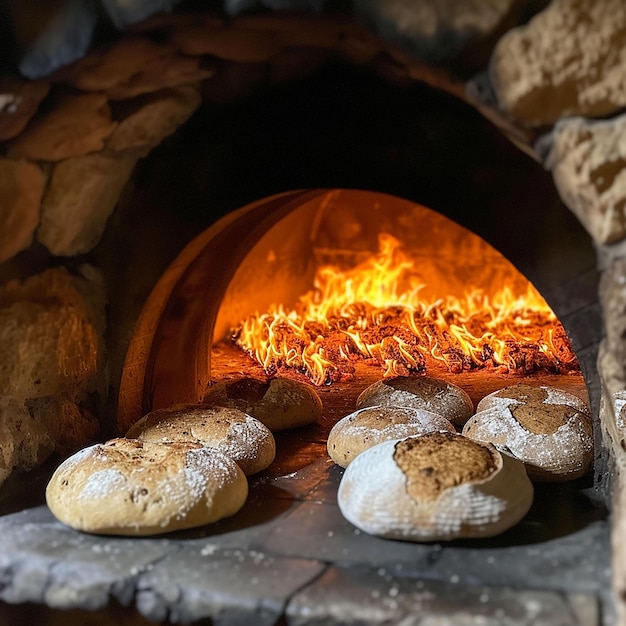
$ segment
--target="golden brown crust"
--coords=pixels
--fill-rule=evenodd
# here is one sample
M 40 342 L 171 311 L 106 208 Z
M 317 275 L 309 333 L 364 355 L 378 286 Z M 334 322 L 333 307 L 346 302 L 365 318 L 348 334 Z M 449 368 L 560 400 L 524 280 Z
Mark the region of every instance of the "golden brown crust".
M 574 408 L 564 405 L 530 404 L 521 404 L 519 405 L 510 405 L 509 408 L 513 416 L 524 429 L 535 434 L 555 434 L 560 427 L 565 425 L 577 412 Z
M 368 386 L 357 398 L 357 408 L 376 405 L 387 406 L 399 406 L 419 408 L 441 415 L 454 424 L 459 426 L 465 423 L 472 414 L 474 409 L 473 404 L 466 392 L 456 385 L 445 380 L 424 376 L 410 376 L 385 379 Z
M 438 432 L 405 439 L 395 445 L 394 460 L 407 477 L 407 492 L 417 500 L 436 500 L 445 490 L 458 485 L 486 480 L 501 466 L 494 448 L 451 433 Z
M 320 397 L 312 386 L 292 379 L 278 377 L 265 381 L 247 377 L 235 380 L 218 382 L 208 388 L 203 403 L 236 408 L 258 419 L 272 431 L 276 431 L 305 426 L 318 420 L 322 413 L 322 403 Z
M 327 448 L 329 455 L 336 464 L 345 467 L 357 456 L 365 450 L 384 441 L 392 439 L 401 439 L 409 436 L 426 434 L 430 432 L 441 431 L 456 432 L 454 426 L 445 418 L 425 410 L 408 407 L 396 407 L 374 406 L 360 409 L 341 419 L 332 427 L 327 439 Z
M 235 408 L 222 407 L 198 404 L 186 404 L 153 411 L 145 416 L 130 428 L 125 437 L 154 442 L 169 442 L 184 441 L 193 442 L 218 449 L 238 463 L 246 475 L 254 474 L 268 467 L 275 458 L 276 447 L 274 438 L 270 430 L 258 420 Z
M 588 472 L 593 461 L 593 426 L 587 405 L 578 397 L 564 390 L 547 386 L 533 386 L 521 383 L 504 388 L 485 397 L 477 404 L 478 412 L 464 425 L 463 434 L 478 440 L 505 447 L 512 454 L 524 462 L 529 476 L 534 481 L 551 482 L 572 480 L 580 477 Z
M 141 442 L 137 440 L 119 438 L 84 449 L 70 457 L 57 468 L 46 488 L 46 500 L 51 511 L 60 521 L 78 530 L 102 534 L 125 535 L 153 535 L 206 524 L 238 512 L 247 497 L 248 487 L 245 475 L 236 463 L 215 449 L 188 442 L 162 443 Z

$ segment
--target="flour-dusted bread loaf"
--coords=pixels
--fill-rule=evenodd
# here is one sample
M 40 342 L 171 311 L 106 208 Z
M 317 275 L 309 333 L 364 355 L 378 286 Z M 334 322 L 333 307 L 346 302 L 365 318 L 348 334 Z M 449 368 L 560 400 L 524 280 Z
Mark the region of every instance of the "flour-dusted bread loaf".
M 247 377 L 241 379 L 220 382 L 208 387 L 203 403 L 236 408 L 258 419 L 272 431 L 277 431 L 305 426 L 315 422 L 322 416 L 322 402 L 318 394 L 312 386 L 292 379 L 276 377 L 264 382 L 254 378 Z
M 234 461 L 217 450 L 193 442 L 155 443 L 123 438 L 119 438 L 83 449 L 67 459 L 57 468 L 49 482 L 46 491 L 46 500 L 51 511 L 61 522 L 77 530 L 98 534 L 140 536 L 152 535 L 204 525 L 234 514 L 243 506 L 248 494 L 248 484 L 244 473 Z
M 425 376 L 412 376 L 410 377 L 398 377 L 381 380 L 367 387 L 357 398 L 357 409 L 373 405 L 388 406 L 400 406 L 424 409 L 443 416 L 455 425 L 462 425 L 474 412 L 473 404 L 466 392 L 456 385 L 447 381 Z
M 531 506 L 533 495 L 533 487 L 521 462 L 496 450 L 492 445 L 476 442 L 461 435 L 445 432 L 436 432 L 397 441 L 390 440 L 368 449 L 355 458 L 346 469 L 338 489 L 338 505 L 344 517 L 358 528 L 372 535 L 410 541 L 436 541 L 494 536 L 505 531 L 521 520 Z
M 530 385 L 526 383 L 518 383 L 500 389 L 491 393 L 480 400 L 475 408 L 477 413 L 492 408 L 499 408 L 513 404 L 536 404 L 569 405 L 581 413 L 590 414 L 588 405 L 576 395 L 561 389 L 545 385 Z
M 248 476 L 268 467 L 275 458 L 276 450 L 275 440 L 271 432 L 263 423 L 238 409 L 196 404 L 187 404 L 151 411 L 132 426 L 126 434 L 126 438 L 135 438 L 142 441 L 161 442 L 173 442 L 178 441 L 197 442 L 203 445 L 215 448 L 235 461 Z
M 335 463 L 346 468 L 353 459 L 367 449 L 384 441 L 394 439 L 400 439 L 413 435 L 419 435 L 438 431 L 457 432 L 450 421 L 443 417 L 428 411 L 411 407 L 396 407 L 375 406 L 359 409 L 339 420 L 332 428 L 327 439 L 327 446 L 328 454 Z
M 474 439 L 491 443 L 506 450 L 524 462 L 529 476 L 533 481 L 558 482 L 576 479 L 586 474 L 589 470 L 593 461 L 593 428 L 586 404 L 576 396 L 560 390 L 543 386 L 534 387 L 522 383 L 491 394 L 479 402 L 478 407 L 483 408 L 467 421 L 463 429 L 463 434 Z

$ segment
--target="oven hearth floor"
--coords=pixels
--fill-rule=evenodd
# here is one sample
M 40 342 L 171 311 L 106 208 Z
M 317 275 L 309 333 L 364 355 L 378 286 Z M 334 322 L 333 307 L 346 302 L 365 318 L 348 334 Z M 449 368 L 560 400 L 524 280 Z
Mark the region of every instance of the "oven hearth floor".
M 250 497 L 239 514 L 209 526 L 150 539 L 91 536 L 74 531 L 57 522 L 46 507 L 35 502 L 0 517 L 0 601 L 0 624 L 5 613 L 13 618 L 33 603 L 57 609 L 111 610 L 110 606 L 127 606 L 137 619 L 167 623 L 210 623 L 217 626 L 375 624 L 489 626 L 553 625 L 594 626 L 610 624 L 610 536 L 606 510 L 592 486 L 591 478 L 560 485 L 537 485 L 533 508 L 516 527 L 492 539 L 421 544 L 384 540 L 359 532 L 341 516 L 335 499 L 342 472 L 325 454 L 325 434 L 338 415 L 325 415 L 320 424 L 277 434 L 278 459 L 266 472 L 250 478 Z M 322 389 L 324 402 L 342 412 L 353 399 L 345 400 L 340 388 Z M 479 389 L 469 395 L 484 394 L 486 382 L 466 377 L 462 387 Z M 567 377 L 568 386 L 584 390 L 579 377 Z M 490 382 L 495 388 L 516 382 L 518 378 Z M 334 394 L 343 399 L 335 403 L 327 401 Z

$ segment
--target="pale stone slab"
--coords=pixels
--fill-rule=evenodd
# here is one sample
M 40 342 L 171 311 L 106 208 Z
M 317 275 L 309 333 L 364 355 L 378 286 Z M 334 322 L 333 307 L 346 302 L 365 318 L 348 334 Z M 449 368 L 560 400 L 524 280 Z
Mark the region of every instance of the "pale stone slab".
M 40 204 L 44 189 L 46 178 L 40 167 L 25 161 L 18 161 L 0 158 L 0 225 L 0 263 L 11 258 L 19 252 L 30 246 L 39 221 L 39 214 Z
M 49 112 L 35 118 L 22 134 L 13 141 L 8 152 L 8 157 L 48 161 L 57 161 L 101 150 L 105 140 L 111 133 L 115 127 L 106 97 L 101 94 L 91 93 L 90 94 L 66 95 L 58 99 L 54 108 Z
M 538 142 L 538 152 L 545 154 L 544 164 L 552 173 L 558 191 L 565 204 L 570 208 L 597 243 L 605 244 L 614 243 L 626 237 L 626 116 L 621 116 L 607 121 L 592 121 L 581 118 L 570 118 L 558 122 L 552 134 Z
M 15 603 L 35 602 L 58 608 L 79 608 L 94 610 L 104 607 L 114 598 L 126 605 L 132 601 L 139 576 L 175 548 L 169 539 L 152 538 L 148 541 L 134 540 L 130 542 L 125 538 L 100 537 L 79 533 L 56 521 L 45 505 L 0 518 L 0 578 L 3 582 L 0 594 L 4 601 Z
M 405 577 L 398 572 L 340 566 L 329 568 L 315 581 L 296 594 L 289 602 L 286 613 L 289 626 L 331 626 L 338 623 L 344 626 L 385 626 L 389 624 L 401 624 L 405 626 L 524 626 L 531 624 L 546 626 L 584 625 L 600 626 L 598 600 L 591 594 L 565 594 L 542 590 L 484 585 L 462 585 L 453 577 L 447 581 Z
M 89 306 L 75 285 L 72 276 L 64 269 L 49 269 L 20 283 L 14 280 L 0 288 L 0 396 L 9 396 L 21 403 L 26 399 L 51 396 L 72 388 L 97 375 L 100 359 L 100 338 L 90 319 Z
M 590 117 L 605 116 L 626 106 L 626 4 L 621 0 L 604 0 L 597 2 L 582 0 L 553 0 L 546 9 L 533 18 L 527 25 L 511 30 L 499 40 L 489 64 L 489 73 L 500 107 L 510 115 L 529 126 L 550 125 L 561 117 L 579 115 Z
M 55 255 L 70 256 L 88 252 L 97 244 L 104 231 L 108 219 L 115 207 L 121 192 L 131 175 L 137 160 L 137 155 L 114 155 L 95 154 L 67 159 L 55 165 L 42 205 L 41 223 L 37 233 L 37 239 Z
M 144 100 L 144 104 L 137 110 L 121 121 L 119 125 L 107 142 L 110 149 L 118 152 L 137 149 L 148 150 L 153 148 L 185 122 L 200 105 L 202 100 L 198 91 L 192 87 L 181 88 L 161 91 Z

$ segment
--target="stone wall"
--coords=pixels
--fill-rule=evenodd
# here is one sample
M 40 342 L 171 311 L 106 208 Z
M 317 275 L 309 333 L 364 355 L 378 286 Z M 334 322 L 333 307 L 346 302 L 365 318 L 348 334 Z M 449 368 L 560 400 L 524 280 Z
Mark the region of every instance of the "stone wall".
M 136 4 L 135 13 L 124 12 L 123 3 L 109 0 L 96 15 L 79 3 L 63 3 L 57 20 L 43 21 L 38 36 L 24 36 L 19 4 L 13 19 L 20 76 L 8 72 L 0 78 L 0 333 L 0 432 L 7 443 L 0 449 L 0 483 L 15 469 L 31 469 L 55 450 L 62 454 L 99 435 L 92 392 L 105 393 L 107 361 L 103 335 L 106 322 L 106 293 L 97 269 L 79 262 L 99 242 L 138 161 L 184 124 L 204 100 L 223 103 L 234 101 L 260 85 L 272 85 L 314 72 L 328 57 L 337 56 L 397 82 L 423 81 L 464 101 L 491 120 L 514 143 L 550 170 L 561 198 L 587 230 L 596 247 L 603 275 L 600 293 L 606 333 L 598 363 L 604 391 L 602 421 L 606 447 L 612 451 L 616 467 L 614 486 L 615 543 L 614 580 L 616 598 L 626 591 L 626 564 L 617 535 L 626 518 L 622 511 L 626 488 L 625 430 L 621 400 L 626 392 L 626 264 L 626 125 L 623 111 L 626 105 L 626 6 L 621 0 L 529 2 L 507 0 L 491 3 L 455 1 L 356 0 L 353 14 L 256 12 L 254 3 L 226 1 L 223 11 L 199 15 L 180 13 L 148 15 L 158 9 L 170 9 L 176 2 Z M 121 31 L 97 41 L 98 20 Z M 42 259 L 30 279 L 22 280 L 30 258 Z M 26 426 L 34 435 L 25 443 L 22 433 Z M 274 8 L 269 0 L 261 8 Z

